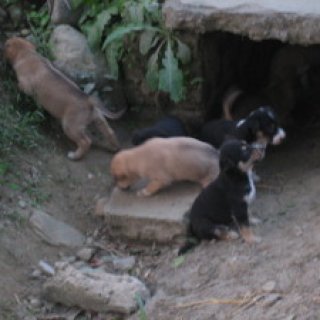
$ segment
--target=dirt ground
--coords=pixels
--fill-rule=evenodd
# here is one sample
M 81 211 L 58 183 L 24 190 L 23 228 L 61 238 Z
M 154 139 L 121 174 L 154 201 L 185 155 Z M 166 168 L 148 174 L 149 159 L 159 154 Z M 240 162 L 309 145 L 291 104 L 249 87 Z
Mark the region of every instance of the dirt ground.
M 177 246 L 158 247 L 154 244 L 138 245 L 119 239 L 111 239 L 99 218 L 91 216 L 97 199 L 110 193 L 112 183 L 108 171 L 111 155 L 103 150 L 93 148 L 86 158 L 78 162 L 69 161 L 66 157 L 69 145 L 60 135 L 48 138 L 48 145 L 33 153 L 18 152 L 12 156 L 9 173 L 0 185 L 0 289 L 0 319 L 24 319 L 17 311 L 24 302 L 40 297 L 43 278 L 32 278 L 32 273 L 41 258 L 53 264 L 64 256 L 74 256 L 75 252 L 69 249 L 49 246 L 34 234 L 28 222 L 29 213 L 36 207 L 77 228 L 88 237 L 93 237 L 122 254 L 136 255 L 137 261 L 132 273 L 142 279 L 151 289 L 154 296 L 146 307 L 147 318 L 151 320 L 219 320 L 228 319 L 247 320 L 266 319 L 271 320 L 320 319 L 320 275 L 319 270 L 320 246 L 320 208 L 320 126 L 290 131 L 286 143 L 269 151 L 265 160 L 256 169 L 262 180 L 257 186 L 257 199 L 252 207 L 252 213 L 261 219 L 261 223 L 253 228 L 262 239 L 261 243 L 251 246 L 243 243 L 240 239 L 230 242 L 204 242 L 183 258 L 177 260 Z M 122 141 L 127 141 L 130 130 L 124 128 L 125 123 L 119 122 L 117 131 Z M 12 188 L 13 183 L 21 188 Z M 135 315 L 130 319 L 139 319 Z

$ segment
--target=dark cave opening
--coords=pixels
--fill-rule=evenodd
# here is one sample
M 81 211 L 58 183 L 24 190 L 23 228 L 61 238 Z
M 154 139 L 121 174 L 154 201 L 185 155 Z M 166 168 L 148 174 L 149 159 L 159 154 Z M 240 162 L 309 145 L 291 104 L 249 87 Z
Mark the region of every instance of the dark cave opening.
M 320 124 L 320 45 L 316 44 L 309 46 L 292 45 L 275 40 L 253 41 L 246 37 L 224 32 L 205 33 L 201 38 L 200 45 L 201 46 L 204 84 L 203 89 L 203 99 L 205 106 L 205 116 L 206 120 L 223 117 L 223 105 L 228 101 L 227 97 L 236 90 L 241 92 L 231 104 L 234 119 L 239 119 L 245 116 L 252 110 L 263 105 L 271 105 L 278 115 L 280 122 L 285 126 L 315 123 Z

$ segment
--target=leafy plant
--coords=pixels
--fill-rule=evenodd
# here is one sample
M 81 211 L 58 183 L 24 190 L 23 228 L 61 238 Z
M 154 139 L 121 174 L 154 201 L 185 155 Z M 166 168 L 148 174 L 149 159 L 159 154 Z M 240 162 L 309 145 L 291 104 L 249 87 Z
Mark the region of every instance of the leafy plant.
M 173 31 L 166 28 L 163 23 L 160 4 L 154 0 L 139 0 L 135 1 L 121 0 L 112 0 L 103 2 L 96 0 L 73 0 L 74 6 L 84 5 L 88 5 L 87 9 L 80 20 L 80 26 L 87 36 L 90 44 L 93 48 L 101 48 L 104 52 L 110 68 L 111 73 L 114 78 L 118 78 L 119 74 L 119 64 L 130 52 L 132 47 L 138 44 L 140 54 L 147 57 L 146 72 L 146 80 L 150 88 L 155 91 L 163 91 L 168 93 L 173 101 L 178 102 L 182 100 L 185 96 L 185 75 L 181 67 L 191 61 L 191 51 L 189 47 L 179 39 Z
M 43 7 L 39 10 L 33 10 L 27 13 L 27 18 L 28 24 L 34 40 L 38 52 L 39 52 L 46 57 L 50 58 L 50 52 L 51 52 L 50 48 L 48 44 L 49 43 L 49 39 L 52 29 L 50 26 L 50 17 L 47 8 Z

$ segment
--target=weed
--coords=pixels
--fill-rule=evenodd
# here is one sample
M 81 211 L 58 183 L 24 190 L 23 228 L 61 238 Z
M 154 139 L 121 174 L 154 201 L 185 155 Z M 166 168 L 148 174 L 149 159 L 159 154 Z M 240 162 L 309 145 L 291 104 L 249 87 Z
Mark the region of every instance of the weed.
M 30 29 L 38 52 L 47 58 L 51 58 L 51 52 L 49 42 L 50 35 L 52 30 L 50 23 L 50 18 L 49 13 L 46 6 L 44 6 L 39 10 L 35 10 L 31 11 L 27 14 L 27 18 L 28 24 Z
M 136 300 L 139 308 L 138 314 L 139 320 L 148 320 L 147 317 L 146 310 L 145 312 L 144 302 L 140 295 L 138 294 L 136 294 L 135 297 Z
M 37 110 L 35 111 L 28 111 L 23 113 L 16 108 L 11 104 L 6 104 L 1 106 L 0 107 L 0 154 L 3 155 L 9 154 L 13 149 L 15 147 L 19 147 L 27 150 L 29 149 L 36 148 L 39 144 L 39 143 L 43 142 L 43 138 L 39 131 L 38 126 L 43 120 L 43 114 Z
M 124 60 L 129 54 L 132 47 L 136 46 L 136 40 L 138 39 L 140 54 L 147 57 L 146 70 L 145 78 L 152 91 L 163 91 L 169 93 L 171 99 L 176 102 L 180 101 L 185 98 L 185 75 L 182 69 L 182 65 L 189 63 L 191 59 L 191 51 L 188 46 L 179 39 L 173 31 L 166 28 L 162 20 L 161 6 L 156 0 L 139 0 L 135 1 L 121 0 L 112 0 L 102 2 L 98 0 L 73 0 L 74 6 L 83 5 L 88 5 L 87 9 L 80 20 L 81 29 L 86 33 L 90 44 L 94 48 L 101 47 L 107 59 L 111 74 L 114 78 L 118 78 L 119 72 L 119 62 Z

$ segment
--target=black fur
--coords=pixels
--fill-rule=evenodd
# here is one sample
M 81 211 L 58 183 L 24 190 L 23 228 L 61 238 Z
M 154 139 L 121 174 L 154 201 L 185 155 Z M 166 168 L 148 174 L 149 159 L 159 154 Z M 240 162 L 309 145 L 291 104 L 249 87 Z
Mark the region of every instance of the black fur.
M 248 117 L 243 120 L 243 122 L 239 122 L 221 119 L 219 120 L 212 120 L 204 125 L 201 132 L 201 139 L 217 148 L 219 148 L 226 139 L 235 138 L 242 140 L 244 140 L 248 143 L 253 143 L 258 141 L 258 132 L 261 132 L 265 136 L 269 143 L 272 143 L 272 139 L 277 133 L 280 128 L 275 114 L 270 107 L 266 106 L 267 107 L 262 107 L 250 113 Z
M 250 146 L 243 141 L 235 140 L 231 140 L 224 143 L 221 149 L 220 160 L 220 173 L 217 179 L 207 186 L 198 196 L 194 202 L 189 213 L 188 232 L 191 237 L 195 237 L 198 241 L 191 241 L 189 237 L 184 246 L 179 250 L 179 254 L 183 254 L 193 247 L 203 239 L 211 240 L 216 239 L 230 227 L 240 226 L 249 226 L 248 209 L 248 205 L 244 197 L 251 192 L 251 187 L 248 174 L 239 169 L 239 162 L 247 162 L 251 157 L 253 150 Z
M 138 130 L 136 130 L 133 134 L 132 140 L 132 144 L 137 145 L 141 144 L 147 140 L 154 137 L 160 137 L 164 138 L 171 137 L 188 136 L 187 131 L 182 121 L 178 117 L 174 116 L 166 116 L 158 121 L 152 126 Z

